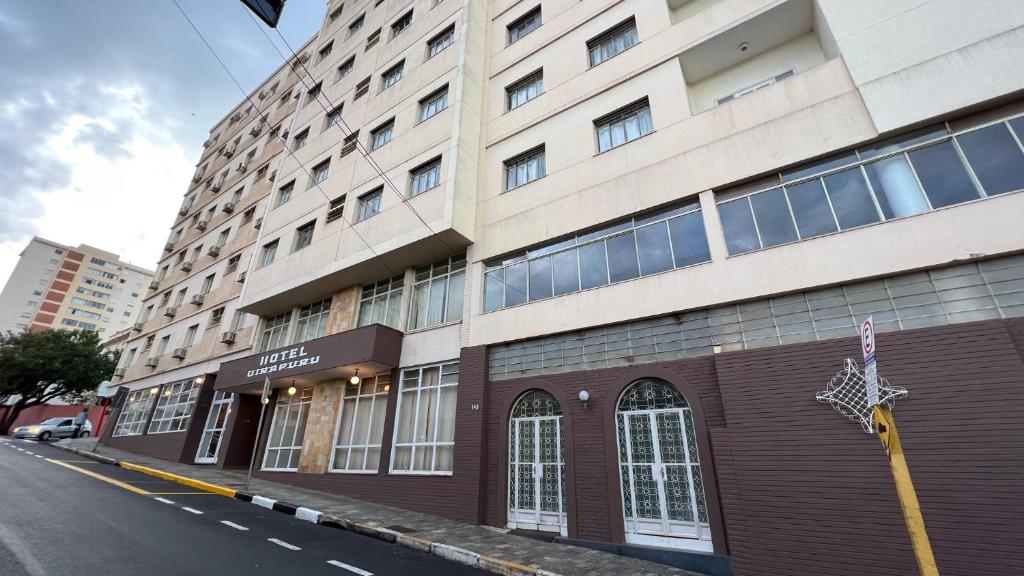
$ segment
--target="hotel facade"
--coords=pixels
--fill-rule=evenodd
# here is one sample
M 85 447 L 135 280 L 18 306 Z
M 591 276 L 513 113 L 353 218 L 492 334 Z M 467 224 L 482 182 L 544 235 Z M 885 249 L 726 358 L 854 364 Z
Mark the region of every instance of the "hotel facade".
M 878 373 L 910 394 L 895 410 L 939 567 L 946 574 L 1017 574 L 1024 555 L 1009 535 L 1021 533 L 1024 499 L 1019 495 L 1024 369 L 1024 60 L 1024 6 L 1014 1 L 906 0 L 866 4 L 835 0 L 491 0 L 332 0 L 318 34 L 214 128 L 173 228 L 135 335 L 126 345 L 117 383 L 129 390 L 104 443 L 176 461 L 244 469 L 256 451 L 256 476 L 485 525 L 551 532 L 573 539 L 645 545 L 718 557 L 739 574 L 907 574 L 917 570 L 884 452 L 877 440 L 815 399 L 848 357 L 860 361 L 858 325 L 870 315 L 878 332 Z

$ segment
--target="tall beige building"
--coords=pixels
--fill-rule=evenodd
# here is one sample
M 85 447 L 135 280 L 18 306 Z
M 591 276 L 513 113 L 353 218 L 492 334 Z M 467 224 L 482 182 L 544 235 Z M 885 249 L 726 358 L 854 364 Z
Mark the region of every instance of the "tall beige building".
M 83 244 L 71 247 L 35 236 L 23 251 L 0 296 L 0 332 L 40 331 L 55 328 L 97 331 L 102 340 L 131 326 L 138 315 L 141 301 L 154 272 L 120 260 L 119 255 Z
M 107 443 L 183 461 L 245 467 L 255 447 L 259 476 L 489 525 L 559 533 L 573 538 L 658 547 L 730 566 L 739 574 L 905 574 L 915 568 L 883 455 L 876 441 L 814 399 L 850 357 L 860 361 L 858 326 L 870 316 L 879 334 L 879 374 L 912 392 L 900 408 L 932 538 L 942 568 L 971 574 L 969 547 L 991 551 L 994 570 L 1024 561 L 1019 550 L 985 536 L 1011 527 L 1024 499 L 1002 492 L 1004 473 L 1024 469 L 1022 456 L 998 440 L 1018 429 L 1024 333 L 1024 74 L 1024 6 L 1011 0 L 900 0 L 864 3 L 841 0 L 351 0 L 334 2 L 292 69 L 282 69 L 259 88 L 259 111 L 244 102 L 217 127 L 171 237 L 141 333 L 128 344 L 122 383 L 132 390 Z M 272 387 L 263 435 L 255 439 L 263 383 Z M 1003 494 L 997 501 L 971 499 L 978 492 Z M 890 552 L 865 560 L 864 549 Z

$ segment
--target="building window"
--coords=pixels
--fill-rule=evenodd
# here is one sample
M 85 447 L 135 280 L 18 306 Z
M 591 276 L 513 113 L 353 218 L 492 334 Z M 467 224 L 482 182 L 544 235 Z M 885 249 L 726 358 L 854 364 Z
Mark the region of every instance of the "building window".
M 383 186 L 382 186 L 358 198 L 357 222 L 365 220 L 379 213 L 383 192 Z
M 316 221 L 315 220 L 301 226 L 296 229 L 294 242 L 293 243 L 293 253 L 311 245 Z
M 343 105 L 339 104 L 332 111 L 328 113 L 325 119 L 325 123 L 324 130 L 327 130 L 329 128 L 342 122 L 342 117 Z
M 344 4 L 340 4 L 334 9 L 329 13 L 328 17 L 331 23 L 335 21 L 342 15 Z
M 411 180 L 410 197 L 414 197 L 435 187 L 440 184 L 441 162 L 441 158 L 438 157 L 414 169 L 410 172 Z
M 279 189 L 275 202 L 275 207 L 278 207 L 289 201 L 292 197 L 295 182 L 293 180 Z
M 300 308 L 297 315 L 295 337 L 293 343 L 299 343 L 324 336 L 327 332 L 327 326 L 331 308 L 332 298 L 329 297 L 320 301 L 309 304 Z
M 379 42 L 381 33 L 381 29 L 379 28 L 371 33 L 367 38 L 366 44 L 364 50 L 367 51 Z
M 186 429 L 193 410 L 200 386 L 190 377 L 189 379 L 174 384 L 164 385 L 159 395 L 156 407 L 148 429 L 149 434 L 181 431 Z
M 335 438 L 331 467 L 332 471 L 359 472 L 378 472 L 390 379 L 386 372 L 372 377 L 363 378 L 359 384 L 345 383 Z
M 293 143 L 293 150 L 297 151 L 298 150 L 305 146 L 308 141 L 309 130 L 308 128 L 303 130 L 294 136 Z
M 114 437 L 136 435 L 142 434 L 149 413 L 157 396 L 157 387 L 129 393 L 112 434 Z
M 241 254 L 235 254 L 228 259 L 225 274 L 228 274 L 235 271 L 238 267 L 240 263 Z
M 286 342 L 288 329 L 291 317 L 291 310 L 267 319 L 260 336 L 258 351 L 262 352 L 284 346 Z
M 413 11 L 411 10 L 391 24 L 391 39 L 393 39 L 399 35 L 412 24 Z
M 384 72 L 381 78 L 381 86 L 380 90 L 383 91 L 397 83 L 403 77 L 404 59 Z
M 253 220 L 255 213 L 256 209 L 255 205 L 247 210 L 243 213 L 242 224 L 245 224 Z
M 274 262 L 279 242 L 279 240 L 276 240 L 264 245 L 261 252 L 259 264 L 259 267 L 264 267 Z
M 394 117 L 381 125 L 377 128 L 371 131 L 371 150 L 376 150 L 390 142 L 393 136 L 394 124 Z
M 1015 118 L 968 129 L 951 135 L 944 123 L 866 146 L 771 176 L 769 182 L 750 191 L 739 188 L 718 193 L 718 208 L 729 253 L 733 255 L 893 219 L 1024 188 L 1024 115 Z
M 507 110 L 512 110 L 535 98 L 543 93 L 543 70 L 539 70 L 526 77 L 506 87 L 506 104 Z
M 146 338 L 143 351 L 148 351 L 152 349 L 155 338 L 155 335 L 151 335 Z
M 634 17 L 625 22 L 591 40 L 587 44 L 589 53 L 590 67 L 595 66 L 615 56 L 636 44 L 639 40 Z
M 307 188 L 310 188 L 325 181 L 329 177 L 330 158 L 328 158 L 313 167 L 311 180 Z
M 653 123 L 648 100 L 644 99 L 614 112 L 595 121 L 599 151 L 603 152 L 634 140 L 648 134 L 653 131 Z
M 697 202 L 691 202 L 654 213 L 643 215 L 556 243 L 545 245 L 487 263 L 485 269 L 484 308 L 485 312 L 610 284 L 708 261 L 710 257 L 701 210 Z
M 443 31 L 435 36 L 427 42 L 428 59 L 438 54 L 454 43 L 454 25 L 451 25 Z
M 364 16 L 365 15 L 361 14 L 350 23 L 348 29 L 348 37 L 350 37 L 362 27 L 364 20 Z
M 336 81 L 340 80 L 346 76 L 353 70 L 354 66 L 354 60 L 355 56 L 353 55 L 337 67 L 337 74 Z
M 235 311 L 232 321 L 231 328 L 232 331 L 240 331 L 244 326 L 247 315 L 246 313 L 239 311 Z
M 137 353 L 137 348 L 131 348 L 128 352 L 122 365 L 127 368 L 133 364 L 135 357 Z
M 420 101 L 419 121 L 422 122 L 432 117 L 447 108 L 448 104 L 448 86 L 446 85 Z
M 399 275 L 380 281 L 374 284 L 363 285 L 357 322 L 357 326 L 361 327 L 376 323 L 383 324 L 397 329 L 399 325 L 399 320 L 404 280 L 403 275 Z
M 220 325 L 222 321 L 225 310 L 224 306 L 213 309 L 211 312 L 211 315 L 208 323 L 208 327 L 214 327 Z
M 520 155 L 505 161 L 505 191 L 513 189 L 533 181 L 546 175 L 546 168 L 545 147 L 542 145 Z
M 199 326 L 200 325 L 196 324 L 191 326 L 187 329 L 184 337 L 182 343 L 182 348 L 189 348 L 194 344 L 195 338 L 198 332 Z
M 413 290 L 409 326 L 410 330 L 461 320 L 462 316 L 466 261 L 464 253 L 429 265 L 417 268 Z
M 263 470 L 296 471 L 301 453 L 305 428 L 312 397 L 312 388 L 305 388 L 289 396 L 283 391 L 279 392 L 263 462 Z
M 355 150 L 357 146 L 359 137 L 359 129 L 353 131 L 343 139 L 343 145 L 340 151 L 339 157 L 343 157 Z
M 343 195 L 330 201 L 329 207 L 325 222 L 328 223 L 343 217 L 346 197 L 346 195 Z
M 157 356 L 162 356 L 166 351 L 168 347 L 170 339 L 170 335 L 164 335 L 160 340 L 157 346 L 156 353 Z
M 318 50 L 318 63 L 322 62 L 327 59 L 330 55 L 332 51 L 333 47 L 333 40 Z
M 446 364 L 403 370 L 398 399 L 391 468 L 391 473 L 451 473 L 453 469 L 454 435 L 459 365 L 455 362 Z
M 209 293 L 212 289 L 212 286 L 215 280 L 215 274 L 211 274 L 205 277 L 202 285 L 200 290 L 200 294 L 204 295 Z
M 353 100 L 357 100 L 364 95 L 368 93 L 371 77 L 368 77 L 361 81 L 357 84 Z
M 515 21 L 508 25 L 507 30 L 508 45 L 513 44 L 541 26 L 542 22 L 541 13 L 541 8 L 538 4 L 538 6 Z

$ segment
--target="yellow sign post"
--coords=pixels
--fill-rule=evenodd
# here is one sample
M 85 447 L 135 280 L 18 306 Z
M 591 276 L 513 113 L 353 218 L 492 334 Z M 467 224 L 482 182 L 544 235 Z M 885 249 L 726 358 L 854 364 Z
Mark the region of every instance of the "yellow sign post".
M 892 473 L 916 559 L 922 576 L 938 576 L 939 572 L 933 554 L 918 500 L 903 451 L 891 409 L 883 404 L 875 404 L 874 409 L 874 428 L 888 455 Z

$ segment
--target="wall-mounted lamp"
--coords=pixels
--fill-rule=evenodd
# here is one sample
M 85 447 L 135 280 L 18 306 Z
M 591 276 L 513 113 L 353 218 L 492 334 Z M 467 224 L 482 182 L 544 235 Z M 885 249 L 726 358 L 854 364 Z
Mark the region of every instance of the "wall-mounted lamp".
M 356 369 L 354 374 L 349 380 L 349 382 L 353 385 L 357 385 L 361 382 L 361 378 L 358 375 L 358 369 Z
M 583 405 L 584 409 L 590 409 L 590 398 L 588 390 L 581 390 L 578 395 L 579 398 Z
M 269 400 L 270 401 L 268 397 L 265 397 L 261 399 L 261 401 L 264 405 L 269 404 Z
M 714 345 L 713 348 L 713 352 L 714 354 L 718 354 L 722 352 L 722 348 L 721 345 Z
M 290 396 L 294 395 L 297 391 L 297 389 L 294 385 L 294 381 L 291 386 L 287 389 L 287 394 Z
M 202 385 L 205 379 L 203 375 L 202 375 L 195 377 L 194 381 L 197 385 L 198 384 Z
M 150 394 L 156 394 L 158 391 L 158 387 L 154 387 L 150 389 Z

